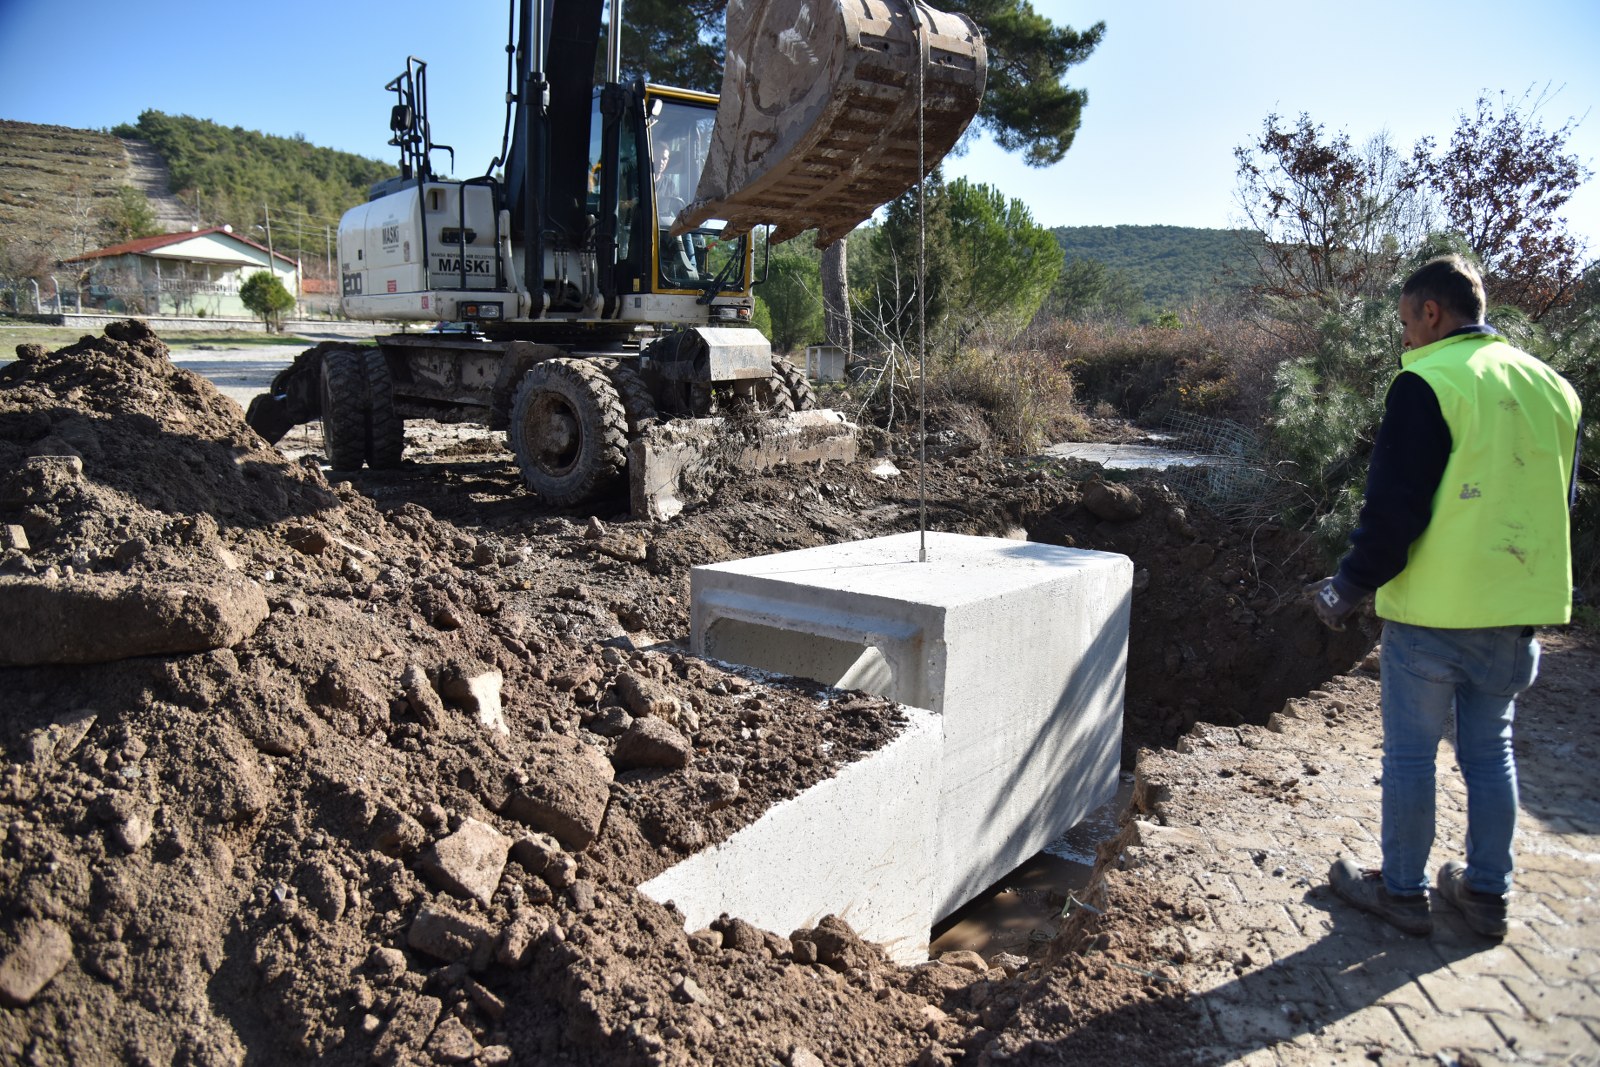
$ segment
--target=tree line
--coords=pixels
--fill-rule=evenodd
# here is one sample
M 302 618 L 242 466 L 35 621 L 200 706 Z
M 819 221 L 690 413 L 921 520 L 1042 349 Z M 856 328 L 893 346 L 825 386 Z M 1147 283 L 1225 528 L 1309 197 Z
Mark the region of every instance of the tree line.
M 135 123 L 114 127 L 113 134 L 149 141 L 163 157 L 171 173 L 171 192 L 193 208 L 197 225 L 228 225 L 261 244 L 267 244 L 265 226 L 271 221 L 273 250 L 314 263 L 323 260 L 330 229 L 336 231 L 340 215 L 351 206 L 365 201 L 371 185 L 398 173 L 393 165 L 354 154 L 312 145 L 301 136 L 280 137 L 186 116 L 146 109 Z

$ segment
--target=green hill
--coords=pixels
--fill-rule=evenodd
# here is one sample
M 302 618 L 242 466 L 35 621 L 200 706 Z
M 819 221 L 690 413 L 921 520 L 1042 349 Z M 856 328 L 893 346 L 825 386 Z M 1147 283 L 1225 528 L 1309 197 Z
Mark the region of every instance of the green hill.
M 1094 260 L 1115 274 L 1120 274 L 1142 295 L 1146 304 L 1156 309 L 1178 309 L 1198 300 L 1234 288 L 1227 270 L 1241 261 L 1248 240 L 1257 239 L 1252 231 L 1213 229 L 1159 225 L 1121 225 L 1112 227 L 1087 226 L 1054 228 L 1053 232 L 1064 251 L 1068 265 L 1077 260 Z
M 221 125 L 210 121 L 146 110 L 135 124 L 115 127 L 113 134 L 149 141 L 163 157 L 172 175 L 172 192 L 186 202 L 198 204 L 197 214 L 208 225 L 230 224 L 244 234 L 263 220 L 263 204 L 271 211 L 275 250 L 321 259 L 329 226 L 335 230 L 342 211 L 365 201 L 370 184 L 396 174 L 396 166 L 354 154 L 315 146 L 300 137 L 287 138 Z

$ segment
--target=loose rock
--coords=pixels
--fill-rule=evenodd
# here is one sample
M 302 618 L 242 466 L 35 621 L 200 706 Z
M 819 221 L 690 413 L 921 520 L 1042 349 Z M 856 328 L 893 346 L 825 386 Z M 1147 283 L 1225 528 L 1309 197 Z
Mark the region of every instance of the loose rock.
M 1086 486 L 1083 496 L 1083 506 L 1095 516 L 1104 520 L 1114 522 L 1124 522 L 1139 518 L 1142 514 L 1142 505 L 1137 494 L 1128 486 L 1116 483 L 1107 483 L 1103 481 L 1093 481 Z
M 447 891 L 460 896 L 474 898 L 487 905 L 498 887 L 512 841 L 487 824 L 468 817 L 456 832 L 435 843 L 423 855 L 420 869 L 427 878 Z
M 530 962 L 535 945 L 546 933 L 549 928 L 549 922 L 537 913 L 529 911 L 518 914 L 502 933 L 496 952 L 496 959 L 501 965 L 514 969 L 525 967 Z
M 418 664 L 408 664 L 402 673 L 401 684 L 409 707 L 418 720 L 431 729 L 436 729 L 444 717 L 444 705 L 439 694 L 434 688 L 425 671 Z
M 464 670 L 458 667 L 446 672 L 441 679 L 440 694 L 446 699 L 462 707 L 475 717 L 480 724 L 502 735 L 509 735 L 509 729 L 504 716 L 501 698 L 503 675 L 499 670 L 485 669 L 474 671 Z
M 497 930 L 485 921 L 475 916 L 455 911 L 436 904 L 429 904 L 421 910 L 408 928 L 407 941 L 410 947 L 446 963 L 466 962 L 473 971 L 481 970 L 487 963 L 497 937 Z
M 64 927 L 52 921 L 28 921 L 18 930 L 16 946 L 0 961 L 0 1002 L 11 1007 L 25 1007 L 53 980 L 71 958 L 72 944 L 70 935 Z
M 465 1063 L 476 1059 L 482 1049 L 459 1018 L 450 1017 L 439 1024 L 427 1044 L 427 1051 L 437 1061 L 447 1063 Z
M 0 631 L 8 636 L 0 645 L 0 666 L 103 663 L 138 656 L 196 652 L 233 646 L 255 631 L 269 614 L 266 598 L 256 583 L 237 576 L 222 577 L 206 585 L 144 582 L 113 575 L 97 575 L 66 581 L 0 578 Z
M 693 749 L 690 740 L 664 720 L 652 716 L 637 719 L 618 742 L 612 761 L 619 770 L 653 767 L 672 769 L 682 769 L 691 763 Z
M 373 1060 L 384 1067 L 410 1061 L 415 1050 L 422 1048 L 431 1033 L 443 1009 L 443 1004 L 438 998 L 427 996 L 406 997 L 397 1009 L 373 1050 Z
M 612 766 L 602 753 L 590 746 L 569 738 L 556 738 L 544 744 L 544 757 L 531 771 L 528 783 L 514 792 L 506 804 L 506 814 L 555 837 L 565 848 L 581 851 L 594 841 L 605 815 L 614 773 Z

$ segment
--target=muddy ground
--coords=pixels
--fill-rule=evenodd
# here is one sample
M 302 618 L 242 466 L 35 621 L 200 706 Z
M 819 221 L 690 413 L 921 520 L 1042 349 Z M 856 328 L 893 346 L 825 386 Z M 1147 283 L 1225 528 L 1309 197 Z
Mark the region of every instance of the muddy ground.
M 916 528 L 916 468 L 883 479 L 876 461 L 729 480 L 711 501 L 668 524 L 633 522 L 623 510 L 552 515 L 524 492 L 499 441 L 420 431 L 403 470 L 341 476 L 265 445 L 209 382 L 176 366 L 144 325 L 126 322 L 53 354 L 30 348 L 0 374 L 0 693 L 0 1061 L 26 1063 L 701 1063 L 754 1064 L 987 1062 L 1024 1047 L 1046 1001 L 1052 1027 L 1115 1014 L 1138 1031 L 1142 1011 L 1183 1012 L 1182 998 L 1135 960 L 1116 968 L 1078 952 L 1096 933 L 1076 923 L 1028 959 L 957 959 L 897 969 L 835 919 L 802 931 L 760 931 L 735 918 L 694 934 L 633 887 L 895 735 L 899 713 L 884 700 L 730 673 L 683 653 L 693 565 Z M 1373 624 L 1329 635 L 1298 602 L 1298 588 L 1322 569 L 1304 535 L 1268 526 L 1238 529 L 1175 497 L 1153 474 L 1106 482 L 1098 467 L 965 455 L 934 459 L 927 472 L 930 528 L 1124 552 L 1136 562 L 1124 750 L 1169 743 L 1196 721 L 1255 722 L 1350 667 L 1372 647 Z M 1122 900 L 1118 922 L 1167 923 L 1171 902 Z

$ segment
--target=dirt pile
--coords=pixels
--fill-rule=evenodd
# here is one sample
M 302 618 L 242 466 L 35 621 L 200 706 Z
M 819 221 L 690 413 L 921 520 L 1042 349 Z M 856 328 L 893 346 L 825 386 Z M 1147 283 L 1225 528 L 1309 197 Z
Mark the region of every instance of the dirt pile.
M 453 458 L 330 486 L 313 463 L 290 463 L 260 441 L 209 383 L 172 366 L 160 341 L 133 322 L 53 354 L 33 351 L 0 373 L 0 460 L 12 474 L 0 496 L 3 582 L 31 598 L 41 633 L 67 615 L 77 639 L 120 656 L 70 665 L 19 656 L 0 675 L 9 702 L 0 743 L 0 1059 L 33 1063 L 226 1063 L 316 1058 L 333 1063 L 942 1063 L 989 1046 L 1023 1000 L 1023 961 L 893 969 L 836 920 L 797 932 L 761 932 L 735 918 L 687 936 L 677 915 L 633 887 L 895 735 L 899 714 L 881 700 L 744 677 L 653 646 L 688 629 L 688 568 L 699 563 L 915 528 L 915 485 L 860 468 L 784 472 L 732 485 L 708 506 L 666 526 L 537 512 L 503 453 Z M 1025 528 L 1038 539 L 1129 552 L 1137 563 L 1128 736 L 1153 740 L 1193 717 L 1253 715 L 1247 693 L 1327 675 L 1359 655 L 1359 633 L 1331 645 L 1289 608 L 1302 563 L 1287 534 L 1249 542 L 1148 482 L 1098 486 L 1084 470 L 1026 467 L 969 456 L 929 470 L 931 527 L 978 534 Z M 177 590 L 231 604 L 259 597 L 193 647 L 154 649 L 125 644 L 126 617 L 63 607 L 82 594 L 158 604 Z
M 930 464 L 927 474 L 928 528 L 987 536 L 1022 536 L 1040 542 L 1127 554 L 1135 564 L 1126 702 L 1125 763 L 1130 766 L 1137 745 L 1169 743 L 1196 721 L 1261 723 L 1289 697 L 1301 694 L 1361 659 L 1377 640 L 1376 619 L 1359 620 L 1344 634 L 1332 634 L 1318 624 L 1300 597 L 1302 585 L 1324 573 L 1313 542 L 1304 534 L 1272 525 L 1238 527 L 1184 501 L 1162 484 L 1159 473 L 1104 472 L 1095 463 L 1001 459 L 989 455 L 954 455 Z M 913 442 L 890 441 L 911 455 L 816 471 L 787 469 L 739 480 L 699 509 L 665 525 L 591 519 L 587 531 L 565 518 L 536 517 L 520 495 L 518 475 L 509 453 L 484 445 L 477 461 L 461 461 L 461 444 L 445 446 L 454 459 L 442 472 L 434 462 L 363 477 L 362 488 L 383 506 L 420 505 L 438 518 L 487 538 L 540 538 L 562 567 L 587 568 L 588 611 L 574 610 L 569 619 L 578 632 L 598 638 L 627 633 L 643 641 L 682 636 L 689 626 L 688 570 L 695 565 L 914 530 L 920 511 Z

